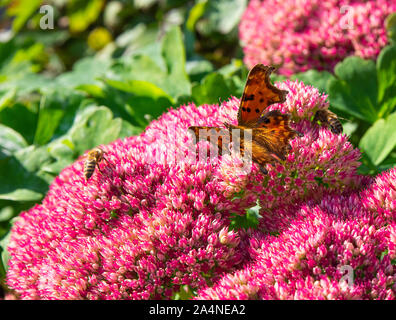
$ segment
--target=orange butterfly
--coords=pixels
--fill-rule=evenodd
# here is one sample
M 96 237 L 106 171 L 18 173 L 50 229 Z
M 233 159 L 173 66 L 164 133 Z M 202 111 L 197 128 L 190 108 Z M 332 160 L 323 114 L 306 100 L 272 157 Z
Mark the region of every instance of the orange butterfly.
M 299 133 L 289 127 L 289 116 L 278 111 L 270 111 L 262 115 L 263 111 L 267 109 L 269 105 L 276 103 L 282 103 L 286 100 L 287 91 L 279 89 L 272 85 L 269 77 L 274 68 L 266 66 L 262 64 L 258 64 L 253 67 L 249 73 L 240 104 L 238 112 L 238 125 L 224 124 L 227 129 L 214 127 L 196 126 L 190 127 L 198 140 L 204 129 L 210 132 L 206 137 L 208 141 L 212 135 L 226 132 L 226 135 L 222 134 L 218 138 L 216 142 L 221 151 L 224 144 L 237 140 L 243 154 L 250 151 L 251 159 L 259 165 L 262 172 L 266 173 L 265 164 L 286 159 L 286 155 L 290 148 L 289 141 Z M 251 139 L 244 139 L 241 134 L 237 137 L 231 133 L 233 129 L 239 129 L 241 133 L 247 129 L 251 129 Z

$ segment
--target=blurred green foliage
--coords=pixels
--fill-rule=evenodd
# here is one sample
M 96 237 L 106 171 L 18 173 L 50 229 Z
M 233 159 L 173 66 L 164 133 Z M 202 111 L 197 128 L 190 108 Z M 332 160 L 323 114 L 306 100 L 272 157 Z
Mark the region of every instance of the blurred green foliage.
M 248 71 L 242 62 L 242 53 L 238 40 L 238 24 L 248 0 L 135 0 L 131 1 L 79 0 L 55 0 L 51 1 L 31 0 L 0 0 L 2 19 L 0 23 L 0 109 L 0 244 L 3 267 L 0 262 L 0 278 L 4 278 L 7 258 L 6 246 L 13 219 L 21 212 L 41 201 L 54 177 L 66 166 L 70 164 L 87 150 L 99 144 L 106 144 L 118 138 L 140 134 L 151 120 L 158 117 L 169 108 L 192 102 L 199 104 L 221 102 L 233 95 L 240 97 Z M 363 151 L 361 173 L 375 174 L 396 165 L 396 67 L 395 16 L 387 18 L 388 33 L 391 44 L 383 50 L 376 61 L 367 61 L 357 57 L 349 57 L 337 65 L 333 73 L 311 70 L 290 77 L 313 85 L 329 95 L 330 107 L 340 116 L 351 142 Z M 258 223 L 260 206 L 247 209 L 246 217 L 232 216 L 231 228 L 255 228 Z M 53 19 L 53 29 L 41 28 L 40 23 L 49 21 L 51 12 Z M 278 81 L 285 77 L 274 76 Z
M 44 43 L 48 61 L 43 64 L 49 72 L 62 72 L 71 68 L 73 64 L 83 56 L 92 56 L 107 46 L 106 50 L 102 54 L 117 57 L 128 54 L 156 41 L 164 35 L 172 26 L 178 25 L 186 36 L 186 52 L 189 60 L 199 60 L 203 58 L 210 61 L 209 66 L 213 63 L 218 66 L 227 64 L 235 57 L 242 57 L 238 41 L 237 26 L 248 0 L 136 0 L 128 1 L 124 0 L 116 1 L 94 0 L 54 0 L 50 1 L 30 0 L 0 0 L 0 4 L 4 6 L 5 15 L 9 17 L 8 26 L 14 35 L 18 34 L 18 38 L 29 39 Z M 52 28 L 48 28 L 48 20 L 53 21 Z

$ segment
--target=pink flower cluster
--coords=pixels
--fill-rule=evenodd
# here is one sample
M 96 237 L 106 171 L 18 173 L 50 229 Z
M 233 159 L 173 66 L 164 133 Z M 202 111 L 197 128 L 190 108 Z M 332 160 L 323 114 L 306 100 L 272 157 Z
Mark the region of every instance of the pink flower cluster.
M 392 299 L 396 299 L 396 274 L 395 270 L 396 246 L 396 209 L 389 209 L 389 205 L 395 202 L 395 182 L 396 168 L 379 176 L 374 183 L 365 190 L 342 195 L 334 194 L 325 195 L 320 201 L 311 201 L 273 212 L 277 217 L 278 236 L 273 236 L 260 232 L 250 232 L 244 236 L 245 247 L 250 255 L 249 263 L 236 272 L 226 274 L 212 286 L 201 289 L 198 293 L 197 299 Z M 389 198 L 385 200 L 376 201 L 378 198 Z
M 337 63 L 350 55 L 357 55 L 363 58 L 372 59 L 376 57 L 387 42 L 386 32 L 384 24 L 385 18 L 391 13 L 396 11 L 396 2 L 392 0 L 375 0 L 371 1 L 359 0 L 291 0 L 286 1 L 272 0 L 251 0 L 241 20 L 239 31 L 240 38 L 245 55 L 245 64 L 251 67 L 257 63 L 261 63 L 280 66 L 279 72 L 285 75 L 305 71 L 312 68 L 322 70 L 332 70 Z
M 356 174 L 360 153 L 347 140 L 346 135 L 335 135 L 327 129 L 309 121 L 312 111 L 328 107 L 326 96 L 319 94 L 316 88 L 288 81 L 277 85 L 289 91 L 286 102 L 271 107 L 292 114 L 295 128 L 305 135 L 291 140 L 291 150 L 286 160 L 276 165 L 267 165 L 269 175 L 263 175 L 255 163 L 250 171 L 243 170 L 242 158 L 235 154 L 197 160 L 193 137 L 186 131 L 190 125 L 222 126 L 224 122 L 235 123 L 239 100 L 234 98 L 220 105 L 205 105 L 198 107 L 192 104 L 171 110 L 150 124 L 142 135 L 117 141 L 102 147 L 106 153 L 98 169 L 87 183 L 83 174 L 83 157 L 67 168 L 55 179 L 42 203 L 21 214 L 13 227 L 9 247 L 10 258 L 7 279 L 8 286 L 21 299 L 171 299 L 186 285 L 201 298 L 381 298 L 392 298 L 394 294 L 394 275 L 391 262 L 395 257 L 394 201 L 388 191 L 394 180 L 391 173 L 380 178 L 365 191 L 357 192 L 372 181 Z M 245 209 L 254 206 L 258 199 L 262 208 L 259 230 L 255 231 L 232 230 L 229 217 L 232 213 L 245 214 Z M 337 286 L 342 274 L 338 267 L 348 265 L 354 269 L 358 286 L 351 289 L 345 284 Z M 197 146 L 204 149 L 210 147 L 209 141 L 200 141 Z M 384 211 L 375 211 L 379 205 Z

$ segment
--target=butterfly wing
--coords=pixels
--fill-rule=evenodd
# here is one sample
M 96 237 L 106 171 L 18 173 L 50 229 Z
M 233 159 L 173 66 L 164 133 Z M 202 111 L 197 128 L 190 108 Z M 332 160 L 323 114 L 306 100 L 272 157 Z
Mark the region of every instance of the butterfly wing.
M 271 111 L 262 116 L 258 122 L 257 127 L 252 129 L 252 140 L 264 148 L 266 150 L 258 152 L 268 153 L 269 154 L 278 161 L 286 159 L 286 155 L 290 148 L 289 141 L 299 134 L 289 126 L 289 116 L 278 111 Z M 262 158 L 261 154 L 256 157 Z M 254 153 L 253 155 L 253 161 L 254 159 Z
M 281 113 L 278 111 L 272 111 L 265 114 L 259 121 L 257 126 L 253 128 L 246 128 L 238 126 L 234 126 L 229 124 L 225 126 L 232 132 L 232 130 L 237 129 L 241 130 L 240 138 L 241 142 L 240 144 L 242 155 L 246 153 L 251 155 L 253 161 L 260 165 L 262 169 L 266 163 L 272 163 L 286 160 L 286 156 L 291 147 L 289 143 L 291 139 L 299 134 L 289 126 L 289 116 Z M 243 130 L 251 130 L 251 139 L 246 139 L 245 134 L 241 134 Z
M 249 73 L 241 100 L 240 106 L 238 112 L 238 125 L 247 126 L 251 127 L 256 123 L 265 109 L 270 105 L 276 103 L 283 103 L 286 99 L 287 91 L 278 89 L 270 83 L 270 75 L 274 69 L 273 67 L 266 66 L 262 64 L 258 64 L 253 67 Z
M 265 146 L 261 144 L 256 141 L 248 141 L 244 140 L 242 143 L 243 148 L 240 149 L 244 152 L 242 153 L 247 155 L 247 154 L 251 155 L 252 159 L 252 161 L 256 163 L 262 168 L 264 168 L 265 164 L 269 163 L 273 163 L 281 160 L 280 158 Z

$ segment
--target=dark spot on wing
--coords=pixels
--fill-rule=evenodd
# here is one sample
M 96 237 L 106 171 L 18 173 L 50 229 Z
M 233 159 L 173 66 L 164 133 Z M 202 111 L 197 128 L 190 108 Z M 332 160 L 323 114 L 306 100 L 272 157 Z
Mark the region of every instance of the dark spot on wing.
M 254 94 L 250 94 L 252 95 L 247 95 L 244 97 L 244 101 L 254 100 L 255 98 Z

